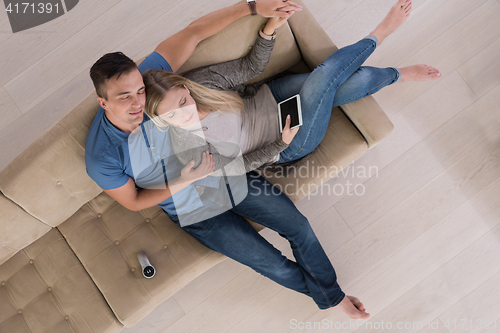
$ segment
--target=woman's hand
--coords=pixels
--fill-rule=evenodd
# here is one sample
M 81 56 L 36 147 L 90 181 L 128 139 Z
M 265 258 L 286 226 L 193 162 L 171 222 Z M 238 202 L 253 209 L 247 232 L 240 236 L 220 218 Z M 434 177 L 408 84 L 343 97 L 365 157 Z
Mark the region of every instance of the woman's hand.
M 291 120 L 289 114 L 286 119 L 286 123 L 284 129 L 283 127 L 282 136 L 282 141 L 289 145 L 292 141 L 294 137 L 298 131 L 300 127 L 298 126 L 293 129 L 290 129 Z
M 257 2 L 257 13 L 264 17 L 282 17 L 287 18 L 291 16 L 291 11 L 298 11 L 303 10 L 301 6 L 289 0 L 288 1 L 278 0 L 261 0 Z
M 296 11 L 291 11 L 289 16 L 285 18 L 275 17 L 270 18 L 267 23 L 263 30 L 264 33 L 269 36 L 273 35 L 273 34 L 276 30 L 277 29 L 287 21 L 289 17 L 291 17 L 295 12 Z
M 181 171 L 181 176 L 180 182 L 185 182 L 189 184 L 197 180 L 202 179 L 206 177 L 214 171 L 214 164 L 212 156 L 209 152 L 204 152 L 202 156 L 202 160 L 200 165 L 195 169 L 193 168 L 194 164 L 194 160 L 189 162 Z

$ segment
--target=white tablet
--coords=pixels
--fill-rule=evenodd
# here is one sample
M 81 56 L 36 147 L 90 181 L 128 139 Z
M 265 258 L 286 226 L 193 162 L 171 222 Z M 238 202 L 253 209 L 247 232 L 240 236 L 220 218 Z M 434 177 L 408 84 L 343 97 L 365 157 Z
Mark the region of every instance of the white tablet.
M 286 118 L 289 113 L 291 118 L 291 122 L 290 127 L 292 129 L 298 126 L 302 126 L 302 119 L 300 98 L 299 94 L 298 94 L 288 99 L 278 103 L 278 112 L 280 127 L 280 131 L 281 133 L 286 124 Z

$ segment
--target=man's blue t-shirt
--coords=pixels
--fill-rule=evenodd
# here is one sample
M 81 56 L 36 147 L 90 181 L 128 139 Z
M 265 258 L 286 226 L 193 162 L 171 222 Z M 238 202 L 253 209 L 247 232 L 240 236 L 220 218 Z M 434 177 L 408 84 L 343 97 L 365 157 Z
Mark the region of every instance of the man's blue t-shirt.
M 141 126 L 143 137 L 130 137 L 130 134 L 123 132 L 115 127 L 107 118 L 103 108 L 99 108 L 88 134 L 85 151 L 85 158 L 87 173 L 99 186 L 105 190 L 115 189 L 121 187 L 127 183 L 130 176 L 140 188 L 135 179 L 141 175 L 134 175 L 134 164 L 136 173 L 138 173 L 137 166 L 138 161 L 144 164 L 144 152 L 153 153 L 149 142 L 152 138 L 150 134 L 146 134 L 145 128 L 150 128 L 152 123 L 145 113 Z M 158 205 L 173 216 L 178 214 L 176 209 L 181 207 L 195 209 L 203 205 L 200 200 L 194 185 L 191 185 Z M 159 53 L 153 52 L 138 66 L 141 73 L 149 69 L 158 69 L 172 72 L 170 65 Z M 178 177 L 183 166 L 174 155 L 167 158 L 171 177 Z M 169 135 L 161 136 L 164 157 L 157 161 L 165 172 L 165 158 L 170 154 Z M 208 177 L 193 184 L 217 187 L 218 181 Z M 160 177 L 166 182 L 168 173 L 162 172 Z M 133 145 L 132 149 L 128 146 L 131 141 Z

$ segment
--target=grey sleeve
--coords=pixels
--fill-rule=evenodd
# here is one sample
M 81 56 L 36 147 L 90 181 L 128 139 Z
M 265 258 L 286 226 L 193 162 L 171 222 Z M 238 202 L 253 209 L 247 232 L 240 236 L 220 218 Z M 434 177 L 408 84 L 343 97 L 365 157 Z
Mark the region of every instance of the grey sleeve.
M 269 144 L 262 148 L 245 154 L 241 157 L 237 158 L 231 158 L 212 153 L 215 166 L 214 176 L 222 176 L 222 166 L 224 169 L 224 173 L 228 176 L 232 176 L 243 175 L 267 163 L 272 161 L 275 157 L 289 146 L 280 139 Z
M 273 142 L 260 149 L 250 152 L 236 158 L 220 155 L 217 150 L 212 144 L 208 143 L 199 137 L 192 134 L 186 135 L 182 134 L 182 138 L 179 136 L 172 136 L 172 141 L 175 153 L 180 162 L 185 165 L 194 159 L 195 162 L 194 167 L 196 168 L 201 162 L 202 153 L 208 150 L 212 155 L 215 166 L 213 176 L 223 176 L 222 167 L 226 176 L 231 176 L 242 175 L 255 169 L 271 161 L 277 155 L 289 146 L 280 139 Z
M 229 90 L 260 75 L 264 70 L 268 63 L 276 40 L 267 40 L 258 35 L 257 39 L 251 51 L 245 57 L 230 61 L 195 69 L 187 73 L 183 74 L 183 76 L 197 83 L 209 88 L 221 90 Z

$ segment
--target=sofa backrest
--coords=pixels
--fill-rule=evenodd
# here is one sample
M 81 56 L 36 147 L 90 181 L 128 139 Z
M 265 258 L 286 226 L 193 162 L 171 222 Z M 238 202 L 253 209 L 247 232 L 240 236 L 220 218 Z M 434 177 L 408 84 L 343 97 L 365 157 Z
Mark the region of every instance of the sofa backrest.
M 0 266 L 19 251 L 50 231 L 51 227 L 43 223 L 27 213 L 17 205 L 1 194 L 0 195 Z
M 96 196 L 102 191 L 86 174 L 84 158 L 84 147 L 86 136 L 93 118 L 97 110 L 96 96 L 89 96 L 50 130 L 31 145 L 7 166 L 0 174 L 0 189 L 4 195 L 20 206 L 27 212 L 49 226 L 56 227 L 72 215 L 84 204 Z
M 219 63 L 239 58 L 247 54 L 249 50 L 254 44 L 257 37 L 259 29 L 268 19 L 258 16 L 247 16 L 229 25 L 225 30 L 199 43 L 193 54 L 179 70 L 179 73 L 187 72 L 192 69 L 212 64 Z M 258 77 L 246 83 L 253 83 L 271 77 L 288 69 L 300 62 L 302 57 L 291 30 L 289 24 L 283 24 L 277 31 L 277 36 L 275 45 L 272 52 L 271 58 L 264 72 Z

